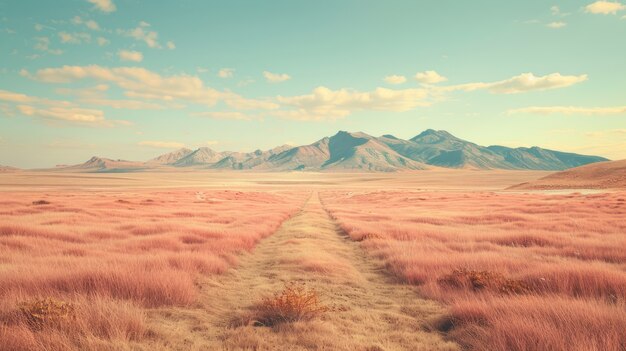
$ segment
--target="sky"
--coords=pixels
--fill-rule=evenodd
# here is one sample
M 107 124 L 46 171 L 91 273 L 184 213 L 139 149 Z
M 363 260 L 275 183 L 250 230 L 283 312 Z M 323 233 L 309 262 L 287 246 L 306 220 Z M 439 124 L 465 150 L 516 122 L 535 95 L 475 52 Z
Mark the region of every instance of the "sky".
M 84 162 L 94 155 L 116 159 L 145 160 L 180 147 L 238 151 L 266 149 L 285 144 L 305 145 L 342 130 L 410 138 L 428 128 L 446 130 L 459 137 L 483 145 L 534 146 L 619 159 L 626 159 L 626 1 L 570 0 L 566 1 L 348 0 L 187 0 L 169 1 L 111 0 L 0 0 L 0 164 L 24 168 L 39 168 Z

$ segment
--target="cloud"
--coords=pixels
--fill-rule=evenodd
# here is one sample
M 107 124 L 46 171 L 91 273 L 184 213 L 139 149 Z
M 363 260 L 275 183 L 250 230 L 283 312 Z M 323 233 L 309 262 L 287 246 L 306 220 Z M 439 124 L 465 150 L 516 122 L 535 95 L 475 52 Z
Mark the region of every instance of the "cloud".
M 346 117 L 355 111 L 368 110 L 401 112 L 410 110 L 418 106 L 427 106 L 431 104 L 427 99 L 430 93 L 425 89 L 413 89 L 395 90 L 383 88 L 378 88 L 370 92 L 360 92 L 346 89 L 334 90 L 324 87 L 317 87 L 311 94 L 289 97 L 278 96 L 277 100 L 285 106 L 293 108 L 289 110 L 280 110 L 271 113 L 272 115 L 283 118 L 301 120 L 332 120 Z
M 446 77 L 442 76 L 435 71 L 429 70 L 430 71 L 419 72 L 415 75 L 415 79 L 419 82 L 425 84 L 434 84 L 442 82 L 447 81 Z
M 558 15 L 560 14 L 560 10 L 559 6 L 555 6 L 557 5 L 553 6 L 550 9 L 553 15 Z
M 488 83 L 480 82 L 463 84 L 444 87 L 440 88 L 441 91 L 472 91 L 485 89 L 495 94 L 513 94 L 532 91 L 553 89 L 567 87 L 587 80 L 587 74 L 576 76 L 565 76 L 558 73 L 554 73 L 543 76 L 536 76 L 532 73 L 524 73 L 506 80 Z
M 124 67 L 108 68 L 95 65 L 88 66 L 65 66 L 58 68 L 49 68 L 41 69 L 33 74 L 23 70 L 20 74 L 42 82 L 53 83 L 66 83 L 89 79 L 105 83 L 112 83 L 124 90 L 124 94 L 128 97 L 172 103 L 179 101 L 195 103 L 213 107 L 217 102 L 222 101 L 232 107 L 239 109 L 271 109 L 279 107 L 274 103 L 262 100 L 248 99 L 229 91 L 221 91 L 205 86 L 202 80 L 196 76 L 184 75 L 176 75 L 165 77 L 143 68 L 137 67 Z
M 12 111 L 27 116 L 40 118 L 51 121 L 62 121 L 91 126 L 104 126 L 109 127 L 117 125 L 126 125 L 131 122 L 120 120 L 106 120 L 103 111 L 94 109 L 88 109 L 77 106 L 73 102 L 58 100 L 52 100 L 45 98 L 36 97 L 4 90 L 0 90 L 0 101 L 6 101 L 14 105 Z
M 112 0 L 86 0 L 90 3 L 94 4 L 94 8 L 106 13 L 110 13 L 116 11 L 116 7 Z
M 103 37 L 98 37 L 97 40 L 97 44 L 100 46 L 105 46 L 111 43 L 110 42 L 108 39 L 107 39 Z
M 166 44 L 167 48 L 171 50 L 175 49 L 176 47 L 175 43 L 172 41 L 168 41 Z
M 271 83 L 277 83 L 286 81 L 290 79 L 292 78 L 288 74 L 282 73 L 284 74 L 278 74 L 267 71 L 264 71 L 263 74 L 267 81 Z
M 34 49 L 45 52 L 55 55 L 59 55 L 63 53 L 63 51 L 59 49 L 51 49 L 50 46 L 50 39 L 47 37 L 37 37 L 36 36 L 35 41 Z
M 136 51 L 122 50 L 118 52 L 118 55 L 121 61 L 126 61 L 141 62 L 143 59 L 143 53 Z
M 608 136 L 609 137 L 620 136 L 626 135 L 626 129 L 611 129 L 613 130 L 598 131 L 594 131 L 585 133 L 585 136 L 594 138 L 596 137 L 603 138 Z
M 84 42 L 88 43 L 89 42 L 91 41 L 91 35 L 88 33 L 73 33 L 61 32 L 58 34 L 62 43 L 80 44 Z
M 145 22 L 140 22 L 139 26 L 133 29 L 127 30 L 117 30 L 118 34 L 133 38 L 138 41 L 143 41 L 148 47 L 153 48 L 162 48 L 162 47 L 158 40 L 158 32 L 152 31 L 145 29 L 150 25 Z
M 405 76 L 399 75 L 389 75 L 391 76 L 386 76 L 384 79 L 385 82 L 389 84 L 393 84 L 395 85 L 405 83 L 407 79 L 406 78 Z
M 601 1 L 597 1 L 590 4 L 585 7 L 586 13 L 609 15 L 607 14 L 615 14 L 619 11 L 626 9 L 626 5 L 621 4 L 620 2 Z
M 221 78 L 232 78 L 235 70 L 231 68 L 223 68 L 219 70 L 217 75 Z
M 552 22 L 547 24 L 546 26 L 550 28 L 557 29 L 564 27 L 567 25 L 565 22 L 557 21 L 559 22 Z
M 105 84 L 98 84 L 98 85 L 91 87 L 77 89 L 59 88 L 55 90 L 58 93 L 64 95 L 69 95 L 77 97 L 80 102 L 84 104 L 99 106 L 105 106 L 117 109 L 144 110 L 165 109 L 163 105 L 154 103 L 136 100 L 120 100 L 108 99 L 105 94 L 109 90 L 109 86 Z M 179 107 L 171 104 L 166 107 Z
M 143 146 L 145 146 L 155 148 L 161 148 L 174 149 L 181 148 L 185 146 L 185 144 L 177 142 L 167 141 L 142 141 L 138 143 L 138 145 Z
M 206 117 L 214 119 L 233 120 L 251 120 L 254 118 L 246 114 L 240 112 L 226 111 L 211 111 L 209 112 L 205 112 L 193 113 L 192 116 L 202 117 Z
M 79 16 L 74 16 L 76 17 L 72 18 L 71 22 L 76 25 L 84 25 L 88 28 L 92 30 L 96 30 L 96 31 L 100 30 L 98 23 L 93 20 L 89 20 L 85 21 Z
M 513 109 L 506 112 L 509 114 L 528 114 L 549 115 L 553 114 L 574 115 L 605 115 L 626 114 L 626 106 L 610 107 L 586 107 L 564 106 L 550 106 L 540 107 L 535 106 L 531 107 L 527 107 L 518 109 Z
M 34 27 L 36 31 L 40 31 L 44 29 L 44 26 L 40 24 L 38 24 L 38 23 L 34 25 Z

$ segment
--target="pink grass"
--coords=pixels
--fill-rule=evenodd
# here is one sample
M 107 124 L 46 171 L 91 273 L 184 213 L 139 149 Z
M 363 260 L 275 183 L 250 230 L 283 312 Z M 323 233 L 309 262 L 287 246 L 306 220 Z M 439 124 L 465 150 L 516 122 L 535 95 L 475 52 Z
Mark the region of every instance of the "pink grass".
M 327 192 L 321 196 L 330 213 L 353 240 L 359 241 L 371 255 L 382 260 L 389 270 L 406 281 L 419 286 L 423 294 L 451 306 L 451 315 L 448 321 L 449 335 L 470 350 L 624 350 L 626 346 L 626 224 L 626 206 L 621 193 L 556 195 L 500 193 L 458 193 L 388 192 L 363 193 Z M 459 268 L 490 272 L 528 287 L 524 293 L 504 294 L 488 289 L 471 289 L 465 286 L 448 286 L 437 281 Z

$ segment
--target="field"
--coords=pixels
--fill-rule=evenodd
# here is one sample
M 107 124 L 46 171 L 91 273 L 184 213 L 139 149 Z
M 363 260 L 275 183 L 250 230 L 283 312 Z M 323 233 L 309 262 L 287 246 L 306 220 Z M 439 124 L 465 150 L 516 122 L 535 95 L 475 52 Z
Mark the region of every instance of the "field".
M 251 350 L 624 350 L 626 346 L 626 192 L 536 192 L 502 191 L 508 186 L 542 177 L 544 172 L 482 171 L 430 171 L 398 174 L 237 173 L 168 173 L 78 174 L 23 172 L 0 175 L 0 350 L 204 350 L 208 349 Z

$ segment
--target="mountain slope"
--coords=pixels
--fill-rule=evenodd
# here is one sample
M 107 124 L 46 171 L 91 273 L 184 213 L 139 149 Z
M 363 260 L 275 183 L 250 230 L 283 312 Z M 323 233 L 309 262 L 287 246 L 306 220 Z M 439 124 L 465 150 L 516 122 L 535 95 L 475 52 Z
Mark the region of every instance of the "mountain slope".
M 152 164 L 158 164 L 165 165 L 172 164 L 187 156 L 193 152 L 193 150 L 186 148 L 182 148 L 159 156 L 148 161 L 147 163 Z
M 83 164 L 58 168 L 54 170 L 82 171 L 89 172 L 129 172 L 141 170 L 148 168 L 145 163 L 141 162 L 122 160 L 116 160 L 94 156 Z
M 266 151 L 258 150 L 251 152 L 216 151 L 207 147 L 202 147 L 195 150 L 184 148 L 161 155 L 144 163 L 94 157 L 83 164 L 61 168 L 65 170 L 107 172 L 117 171 L 121 172 L 154 169 L 172 169 L 183 167 L 194 169 L 277 171 L 307 170 L 312 171 L 356 171 L 387 172 L 411 170 L 421 170 L 435 167 L 479 169 L 562 170 L 582 165 L 608 160 L 602 157 L 573 154 L 534 147 L 511 148 L 502 146 L 482 146 L 459 138 L 445 131 L 428 129 L 408 140 L 404 140 L 391 135 L 376 137 L 360 132 L 352 133 L 341 131 L 330 137 L 325 137 L 312 144 L 300 146 L 280 146 Z
M 626 189 L 626 160 L 620 160 L 618 161 L 612 161 L 595 163 L 555 173 L 534 181 L 513 186 L 511 189 L 526 189 L 530 190 L 535 189 L 613 189 Z

